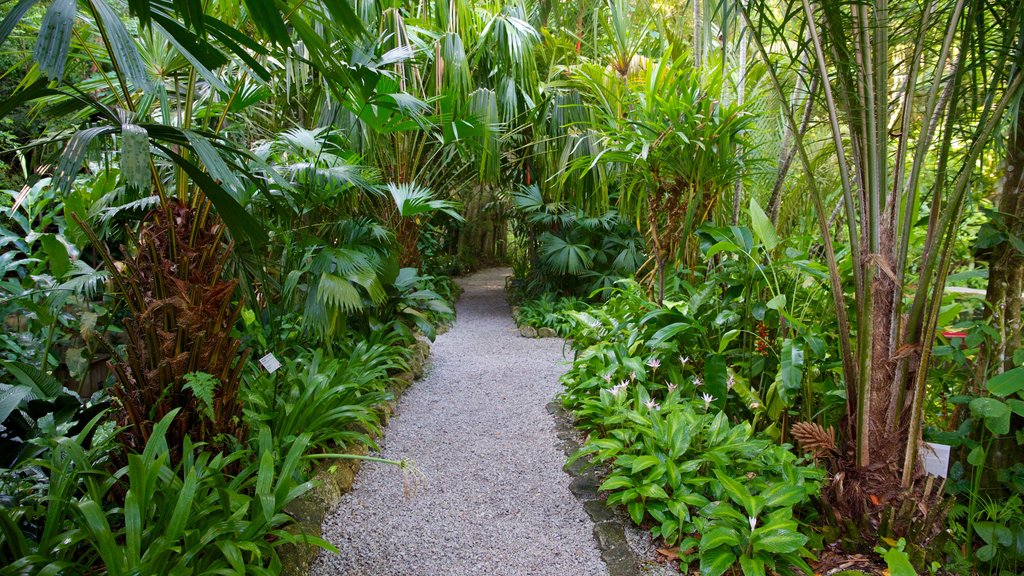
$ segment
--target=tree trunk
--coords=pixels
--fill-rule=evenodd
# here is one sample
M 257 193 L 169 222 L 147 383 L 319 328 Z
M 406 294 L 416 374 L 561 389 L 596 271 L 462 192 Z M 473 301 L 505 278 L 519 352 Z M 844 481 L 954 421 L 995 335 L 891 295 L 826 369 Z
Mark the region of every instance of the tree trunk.
M 985 317 L 997 334 L 991 343 L 984 346 L 978 368 L 976 387 L 980 390 L 986 378 L 1013 368 L 1013 353 L 1022 345 L 1022 293 L 1024 289 L 1024 255 L 1007 240 L 1000 243 L 993 248 L 989 262 L 989 276 L 987 289 Z M 1015 124 L 1015 132 L 1007 138 L 1007 150 L 1006 171 L 1001 192 L 996 205 L 1005 226 L 1006 234 L 1024 239 L 1024 107 L 1020 108 Z M 1010 467 L 1024 459 L 1024 448 L 1011 435 L 995 440 L 990 450 L 982 482 L 984 488 L 1000 489 L 996 474 L 999 470 Z M 1012 414 L 1011 430 L 1019 430 L 1024 424 L 1024 419 Z
M 745 98 L 745 87 L 747 72 L 747 45 L 748 39 L 744 22 L 740 19 L 739 28 L 739 64 L 738 77 L 736 85 L 737 97 L 737 105 L 743 105 Z M 738 225 L 741 205 L 742 193 L 742 180 L 738 178 L 734 185 L 733 204 L 732 225 Z M 744 10 L 747 3 L 744 0 Z
M 1022 292 L 1024 288 L 1024 255 L 1009 241 L 1003 241 L 993 248 L 990 260 L 985 316 L 998 334 L 998 338 L 991 347 L 986 347 L 983 365 L 994 375 L 1013 367 L 1012 353 L 1021 347 L 1021 332 Z M 1024 107 L 1020 108 L 1016 122 L 1015 133 L 1008 138 L 1006 172 L 997 207 L 1003 218 L 1007 234 L 1024 240 Z
M 785 179 L 795 157 L 796 149 L 793 143 L 794 136 L 790 127 L 787 125 L 783 138 L 779 169 L 767 209 L 767 213 L 773 225 L 777 226 L 781 203 L 781 195 Z M 807 131 L 812 114 L 814 102 L 814 96 L 821 79 L 816 75 L 812 79 L 807 95 L 807 100 L 799 129 L 801 137 Z
M 703 22 L 701 10 L 701 4 L 703 0 L 692 0 L 693 4 L 693 23 L 694 27 L 693 46 L 694 67 L 699 70 L 701 66 L 703 58 Z

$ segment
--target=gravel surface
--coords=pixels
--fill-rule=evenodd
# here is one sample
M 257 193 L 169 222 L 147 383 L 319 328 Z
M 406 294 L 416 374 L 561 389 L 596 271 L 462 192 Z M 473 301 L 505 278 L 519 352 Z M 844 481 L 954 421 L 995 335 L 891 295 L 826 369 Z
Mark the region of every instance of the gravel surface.
M 321 553 L 312 574 L 335 575 L 607 575 L 593 536 L 593 523 L 568 488 L 571 479 L 562 469 L 565 459 L 557 444 L 553 419 L 544 406 L 561 390 L 557 379 L 566 368 L 561 339 L 528 339 L 518 336 L 502 291 L 507 270 L 492 268 L 462 280 L 465 292 L 457 306 L 458 318 L 454 328 L 437 339 L 431 350 L 432 369 L 424 380 L 415 384 L 400 400 L 397 411 L 386 430 L 381 453 L 386 458 L 412 460 L 417 471 L 414 494 L 407 496 L 408 479 L 397 467 L 370 463 L 361 468 L 353 489 L 323 524 L 324 538 L 339 547 L 340 554 Z

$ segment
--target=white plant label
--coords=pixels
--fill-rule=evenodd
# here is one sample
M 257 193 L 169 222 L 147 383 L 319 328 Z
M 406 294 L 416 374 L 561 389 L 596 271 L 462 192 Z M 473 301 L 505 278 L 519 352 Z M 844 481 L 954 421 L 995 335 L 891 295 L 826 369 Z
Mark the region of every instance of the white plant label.
M 263 357 L 259 361 L 260 363 L 268 373 L 273 373 L 281 367 L 281 362 L 271 353 L 269 353 Z
M 948 445 L 924 442 L 922 449 L 922 457 L 923 463 L 926 473 L 941 478 L 947 478 L 950 458 L 950 446 Z

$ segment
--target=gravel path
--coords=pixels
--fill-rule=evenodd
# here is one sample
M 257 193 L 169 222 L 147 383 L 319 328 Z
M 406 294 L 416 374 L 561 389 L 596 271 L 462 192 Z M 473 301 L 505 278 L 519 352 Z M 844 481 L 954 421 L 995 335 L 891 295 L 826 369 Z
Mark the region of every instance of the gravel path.
M 557 379 L 565 369 L 561 339 L 528 339 L 519 337 L 503 295 L 504 269 L 485 270 L 461 281 L 465 292 L 458 304 L 458 319 L 453 329 L 438 338 L 431 350 L 432 370 L 403 396 L 382 442 L 382 456 L 395 459 L 409 458 L 422 475 L 414 496 L 406 497 L 402 472 L 390 465 L 365 464 L 352 490 L 323 524 L 324 537 L 340 548 L 340 554 L 322 553 L 312 574 L 335 575 L 607 575 L 593 536 L 593 523 L 568 488 L 571 479 L 562 469 L 566 457 L 557 446 L 553 418 L 544 407 L 561 390 Z

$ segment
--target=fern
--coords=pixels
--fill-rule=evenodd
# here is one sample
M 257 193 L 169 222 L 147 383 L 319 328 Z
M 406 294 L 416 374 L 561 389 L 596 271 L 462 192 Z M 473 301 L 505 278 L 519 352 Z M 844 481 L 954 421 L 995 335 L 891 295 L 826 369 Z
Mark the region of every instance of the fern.
M 215 391 L 220 384 L 219 380 L 210 374 L 203 372 L 192 372 L 184 375 L 185 383 L 182 387 L 183 390 L 190 390 L 194 396 L 202 405 L 204 414 L 212 421 L 215 421 L 214 404 L 213 395 Z

